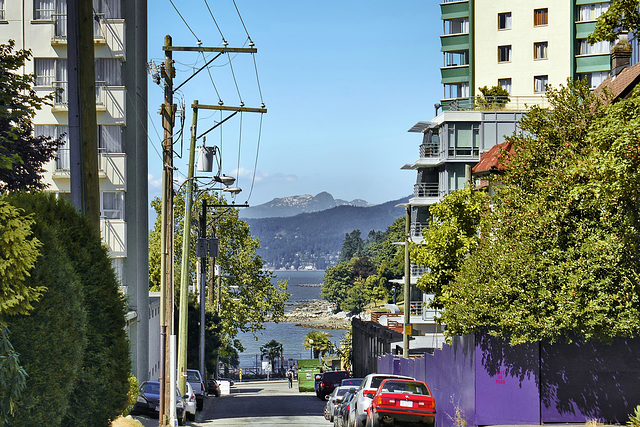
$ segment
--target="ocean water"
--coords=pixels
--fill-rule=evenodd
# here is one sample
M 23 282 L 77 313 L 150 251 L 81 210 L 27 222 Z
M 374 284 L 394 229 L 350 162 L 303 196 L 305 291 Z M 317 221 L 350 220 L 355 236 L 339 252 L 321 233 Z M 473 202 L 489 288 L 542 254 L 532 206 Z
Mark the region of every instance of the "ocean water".
M 297 326 L 293 323 L 277 323 L 269 322 L 264 325 L 265 329 L 257 333 L 257 339 L 250 333 L 239 334 L 239 338 L 246 350 L 240 354 L 240 367 L 244 369 L 260 367 L 260 347 L 264 345 L 273 339 L 282 343 L 285 360 L 304 358 L 311 358 L 311 352 L 303 347 L 303 343 L 307 334 L 312 331 L 322 331 L 330 334 L 330 340 L 337 345 L 346 333 L 346 330 L 327 330 Z M 289 301 L 290 305 L 287 309 L 295 302 L 312 299 L 321 299 L 320 292 L 325 271 L 277 271 L 275 280 L 288 280 L 288 291 L 291 295 Z

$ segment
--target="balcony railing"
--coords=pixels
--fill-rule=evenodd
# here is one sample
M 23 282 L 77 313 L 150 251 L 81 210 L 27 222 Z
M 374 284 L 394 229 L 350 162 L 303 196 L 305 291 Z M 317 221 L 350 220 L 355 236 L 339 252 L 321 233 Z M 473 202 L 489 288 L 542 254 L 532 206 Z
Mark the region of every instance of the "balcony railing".
M 475 100 L 472 98 L 461 98 L 448 101 L 442 105 L 443 111 L 467 111 L 471 110 L 480 111 L 524 111 L 534 105 L 538 105 L 543 108 L 549 108 L 549 103 L 545 95 L 533 96 L 507 96 L 479 97 Z
M 414 197 L 439 197 L 439 183 L 419 183 L 414 185 Z
M 54 95 L 54 102 L 56 106 L 68 107 L 68 81 L 53 81 Z
M 439 154 L 440 149 L 439 148 L 439 144 L 421 144 L 420 147 L 420 157 L 423 158 L 431 158 L 435 157 L 435 158 L 439 157 L 440 152 Z
M 428 227 L 428 223 L 424 222 L 412 222 L 410 225 L 410 232 L 412 237 L 422 237 L 422 231 L 423 229 Z
M 70 151 L 67 147 L 66 149 L 58 149 L 55 160 L 56 164 L 56 171 L 70 171 Z
M 68 35 L 67 32 L 67 20 L 68 22 L 67 14 L 51 14 L 52 18 L 54 22 L 54 38 L 58 40 L 66 40 Z M 94 39 L 103 39 L 104 37 L 101 30 L 100 22 L 105 14 L 97 14 L 95 15 L 101 19 L 93 19 L 93 31 Z
M 411 264 L 410 270 L 411 274 L 411 277 L 421 277 L 426 271 L 426 267 L 422 266 L 419 266 L 415 264 Z

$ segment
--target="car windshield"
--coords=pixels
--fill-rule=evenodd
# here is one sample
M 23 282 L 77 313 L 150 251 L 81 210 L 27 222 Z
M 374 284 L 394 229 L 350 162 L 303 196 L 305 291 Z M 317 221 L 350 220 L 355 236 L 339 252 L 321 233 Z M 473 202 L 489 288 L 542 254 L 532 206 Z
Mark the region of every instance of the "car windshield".
M 160 394 L 160 384 L 158 383 L 146 383 L 144 389 L 144 393 L 147 394 Z
M 187 381 L 192 382 L 201 382 L 200 377 L 198 372 L 191 371 L 187 371 Z
M 381 392 L 399 393 L 410 394 L 424 395 L 429 396 L 428 390 L 424 384 L 419 382 L 405 381 L 399 381 L 387 380 L 382 386 Z

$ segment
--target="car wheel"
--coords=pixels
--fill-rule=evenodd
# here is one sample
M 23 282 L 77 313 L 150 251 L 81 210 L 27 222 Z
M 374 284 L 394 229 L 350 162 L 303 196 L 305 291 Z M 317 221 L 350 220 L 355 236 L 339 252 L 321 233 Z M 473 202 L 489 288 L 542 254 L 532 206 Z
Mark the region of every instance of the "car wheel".
M 197 411 L 202 411 L 203 409 L 203 407 L 204 399 L 200 399 L 202 400 L 197 400 L 196 405 L 196 407 Z
M 195 419 L 195 412 L 194 414 L 188 413 L 187 414 L 187 419 L 191 421 L 194 421 Z
M 178 418 L 178 425 L 184 425 L 186 421 L 185 422 L 186 415 L 186 411 L 183 411 L 182 417 Z

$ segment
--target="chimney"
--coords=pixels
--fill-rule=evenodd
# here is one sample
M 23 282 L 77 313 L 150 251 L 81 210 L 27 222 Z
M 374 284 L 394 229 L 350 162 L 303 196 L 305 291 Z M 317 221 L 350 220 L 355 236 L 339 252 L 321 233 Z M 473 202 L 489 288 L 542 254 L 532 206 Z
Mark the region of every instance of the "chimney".
M 623 32 L 619 34 L 618 39 L 611 50 L 611 63 L 612 75 L 616 76 L 625 68 L 630 65 L 632 52 L 632 46 L 628 40 L 628 32 Z

